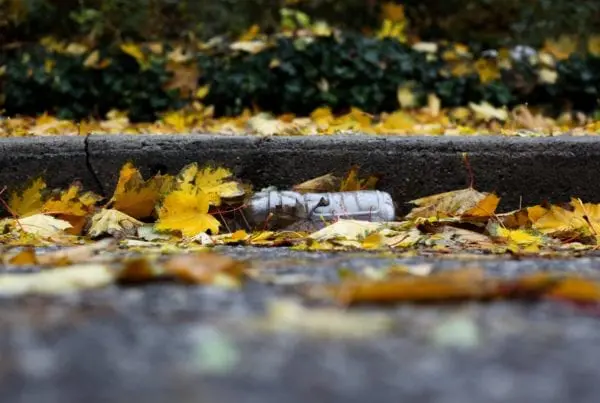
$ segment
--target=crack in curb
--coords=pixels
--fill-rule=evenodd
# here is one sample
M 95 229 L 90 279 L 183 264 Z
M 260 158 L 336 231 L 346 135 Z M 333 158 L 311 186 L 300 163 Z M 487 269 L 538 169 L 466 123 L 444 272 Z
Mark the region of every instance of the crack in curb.
M 84 144 L 85 160 L 86 166 L 89 172 L 93 178 L 99 190 L 102 197 L 106 199 L 106 193 L 104 188 L 102 184 L 95 171 L 91 162 L 91 156 L 89 148 L 89 140 L 92 133 L 87 133 L 84 139 Z

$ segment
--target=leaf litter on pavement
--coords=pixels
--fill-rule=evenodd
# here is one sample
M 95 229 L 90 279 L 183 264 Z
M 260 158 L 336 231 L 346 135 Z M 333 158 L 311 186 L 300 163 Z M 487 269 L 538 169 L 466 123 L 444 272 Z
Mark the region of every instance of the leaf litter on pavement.
M 53 294 L 123 283 L 140 283 L 158 280 L 174 280 L 186 284 L 209 285 L 237 289 L 248 279 L 276 284 L 278 276 L 263 276 L 253 265 L 213 252 L 217 245 L 242 245 L 260 247 L 285 247 L 308 251 L 372 251 L 391 254 L 446 256 L 465 254 L 473 256 L 508 255 L 518 257 L 569 257 L 595 251 L 600 243 L 600 205 L 574 198 L 562 205 L 541 204 L 503 213 L 497 212 L 501 199 L 495 194 L 476 190 L 473 186 L 412 200 L 414 208 L 406 215 L 390 222 L 375 222 L 341 218 L 328 222 L 316 222 L 321 227 L 308 230 L 284 228 L 266 230 L 239 218 L 253 193 L 252 187 L 234 176 L 226 167 L 187 165 L 176 175 L 158 174 L 146 180 L 133 164 L 127 163 L 122 167 L 113 195 L 107 200 L 74 184 L 65 189 L 48 189 L 43 178 L 35 178 L 20 191 L 12 192 L 2 203 L 6 212 L 0 223 L 0 262 L 3 272 L 0 276 L 0 295 Z M 329 300 L 344 305 L 399 302 L 425 303 L 469 300 L 530 299 L 548 298 L 583 303 L 600 302 L 600 279 L 571 274 L 543 273 L 524 275 L 512 279 L 488 277 L 481 269 L 468 269 L 445 272 L 407 268 L 391 269 L 377 275 L 367 271 L 340 276 L 340 283 L 314 284 L 301 280 L 305 297 Z M 343 178 L 328 173 L 292 187 L 300 193 L 368 190 L 375 188 L 379 177 L 375 175 L 363 177 L 355 165 Z

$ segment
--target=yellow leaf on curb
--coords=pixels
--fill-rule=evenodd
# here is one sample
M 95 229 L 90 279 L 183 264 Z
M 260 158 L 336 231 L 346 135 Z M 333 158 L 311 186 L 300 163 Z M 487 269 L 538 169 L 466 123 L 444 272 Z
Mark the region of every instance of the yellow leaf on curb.
M 217 234 L 220 224 L 218 220 L 208 213 L 209 205 L 209 198 L 207 194 L 197 188 L 188 188 L 181 190 L 177 190 L 170 193 L 166 196 L 158 211 L 158 220 L 154 226 L 158 231 L 173 232 L 178 232 L 187 237 L 193 236 L 210 230 L 213 234 Z
M 156 205 L 162 193 L 166 192 L 172 184 L 173 177 L 169 175 L 156 175 L 145 181 L 138 169 L 131 163 L 127 163 L 121 169 L 119 179 L 114 194 L 109 203 L 113 208 L 122 212 L 134 218 L 139 219 L 151 216 Z
M 43 197 L 42 193 L 46 188 L 46 182 L 41 178 L 37 178 L 20 194 L 13 192 L 9 200 L 8 204 L 12 212 L 13 213 L 21 217 L 37 213 L 41 211 L 43 204 Z
M 95 204 L 102 198 L 91 192 L 81 193 L 81 186 L 78 184 L 72 184 L 69 188 L 50 198 L 42 205 L 42 213 L 52 215 L 60 219 L 68 221 L 73 227 L 67 232 L 74 235 L 80 234 L 85 224 L 87 215 L 91 213 L 95 207 Z
M 220 167 L 206 167 L 201 170 L 195 162 L 183 168 L 177 179 L 177 184 L 179 189 L 192 194 L 194 190 L 200 190 L 208 200 L 209 205 L 220 206 L 222 198 L 230 199 L 240 197 L 244 195 L 245 191 L 239 182 L 232 180 L 232 173 L 228 169 Z

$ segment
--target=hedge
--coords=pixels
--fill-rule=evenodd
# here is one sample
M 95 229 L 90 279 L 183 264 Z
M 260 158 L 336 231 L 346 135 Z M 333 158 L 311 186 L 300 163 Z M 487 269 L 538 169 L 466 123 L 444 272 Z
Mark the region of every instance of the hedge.
M 187 85 L 196 88 L 207 84 L 209 89 L 202 102 L 214 106 L 217 115 L 237 115 L 247 108 L 258 108 L 266 111 L 304 115 L 321 106 L 329 106 L 337 112 L 356 106 L 371 114 L 398 109 L 397 89 L 407 86 L 415 97 L 415 106 L 423 105 L 429 93 L 436 93 L 444 106 L 459 106 L 486 101 L 494 105 L 514 106 L 518 104 L 543 105 L 557 112 L 569 108 L 587 112 L 596 111 L 600 90 L 600 58 L 591 54 L 573 54 L 566 58 L 551 58 L 549 54 L 534 54 L 520 59 L 510 58 L 502 50 L 497 57 L 486 53 L 471 55 L 453 44 L 440 45 L 435 52 L 421 51 L 392 39 L 381 40 L 353 34 L 305 39 L 279 36 L 270 47 L 256 53 L 232 51 L 224 44 L 181 58 L 181 49 L 167 44 L 158 52 L 156 45 L 129 48 L 113 45 L 98 49 L 75 48 L 35 45 L 17 47 L 0 55 L 2 106 L 6 115 L 53 113 L 63 118 L 103 117 L 110 109 L 127 110 L 133 121 L 154 120 L 160 112 L 179 108 L 193 100 L 193 91 L 185 92 L 172 84 L 173 65 L 190 68 L 198 72 Z

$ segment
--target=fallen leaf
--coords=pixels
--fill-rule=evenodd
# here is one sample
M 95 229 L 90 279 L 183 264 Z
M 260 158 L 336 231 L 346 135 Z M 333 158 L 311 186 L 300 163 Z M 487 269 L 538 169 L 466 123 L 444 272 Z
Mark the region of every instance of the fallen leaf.
M 359 240 L 380 229 L 384 228 L 386 224 L 382 223 L 366 221 L 341 219 L 336 222 L 325 227 L 324 228 L 309 235 L 310 238 L 319 241 L 323 241 L 335 239 L 355 240 Z
M 38 262 L 35 251 L 34 247 L 27 247 L 25 248 L 9 258 L 8 259 L 7 263 L 11 265 L 20 266 L 29 266 L 38 264 Z
M 155 280 L 164 278 L 166 274 L 163 266 L 150 259 L 146 256 L 142 256 L 142 257 L 125 260 L 121 268 L 118 272 L 117 277 L 118 282 L 124 284 L 133 284 L 146 283 Z
M 406 217 L 408 219 L 413 219 L 419 217 L 427 218 L 432 217 L 458 217 L 462 216 L 477 217 L 489 217 L 493 215 L 500 199 L 493 194 L 481 192 L 469 187 L 465 189 L 441 193 L 414 200 L 409 202 L 416 205 Z
M 314 193 L 333 192 L 337 191 L 340 187 L 341 183 L 341 179 L 331 173 L 324 175 L 308 180 L 297 185 L 293 186 L 293 190 L 302 193 Z
M 211 237 L 213 241 L 217 243 L 230 244 L 237 244 L 244 243 L 250 239 L 251 235 L 244 230 L 239 230 L 233 233 L 217 235 Z
M 558 79 L 559 75 L 557 71 L 551 69 L 546 67 L 543 68 L 538 71 L 538 76 L 541 83 L 548 84 L 555 84 Z
M 497 63 L 493 60 L 483 58 L 476 61 L 474 65 L 475 69 L 479 76 L 481 83 L 486 84 L 501 78 L 501 74 L 499 69 Z
M 108 205 L 134 218 L 139 219 L 150 217 L 161 195 L 167 191 L 172 185 L 173 177 L 169 175 L 156 175 L 145 181 L 138 169 L 131 163 L 126 163 L 121 169 L 117 185 L 114 193 Z
M 172 191 L 165 197 L 158 211 L 158 219 L 155 225 L 155 230 L 166 232 L 176 232 L 180 233 L 184 236 L 189 237 L 196 235 L 202 232 L 211 231 L 212 234 L 217 234 L 220 226 L 219 221 L 208 213 L 209 207 L 209 196 L 198 188 L 189 186 L 181 190 Z
M 78 184 L 73 184 L 67 189 L 52 196 L 45 201 L 41 209 L 42 213 L 54 216 L 58 218 L 69 222 L 73 227 L 66 232 L 75 235 L 79 235 L 82 231 L 85 225 L 87 217 L 94 209 L 96 203 L 102 198 L 92 192 L 81 193 L 81 186 Z
M 88 235 L 92 238 L 96 238 L 104 235 L 108 235 L 116 238 L 133 237 L 137 235 L 137 228 L 143 225 L 143 223 L 128 215 L 118 210 L 112 209 L 102 209 L 91 217 L 91 225 L 88 231 Z
M 164 87 L 167 90 L 178 90 L 182 99 L 189 99 L 196 94 L 196 91 L 198 87 L 198 83 L 200 76 L 200 72 L 196 63 L 194 62 L 182 63 L 170 62 L 167 63 L 166 70 L 172 75 L 171 80 L 166 83 Z
M 37 262 L 41 265 L 63 266 L 65 265 L 83 263 L 89 260 L 99 252 L 108 251 L 116 247 L 116 242 L 112 239 L 107 239 L 89 244 L 64 248 L 55 251 L 42 253 L 37 254 L 36 258 Z
M 580 276 L 568 276 L 561 281 L 546 294 L 550 298 L 555 298 L 567 300 L 575 302 L 586 303 L 596 303 L 600 302 L 600 282 Z
M 249 53 L 254 54 L 258 53 L 265 49 L 268 45 L 266 42 L 259 40 L 254 40 L 250 41 L 239 41 L 235 42 L 230 45 L 230 49 L 235 50 L 241 51 Z
M 570 55 L 576 51 L 578 45 L 578 41 L 575 37 L 567 35 L 562 35 L 557 38 L 553 39 L 546 39 L 543 50 L 553 55 L 556 59 L 561 60 L 567 59 Z
M 170 259 L 164 263 L 165 272 L 174 276 L 182 281 L 194 284 L 211 284 L 232 287 L 239 287 L 241 279 L 244 273 L 245 265 L 241 262 L 230 257 L 213 253 L 201 253 L 199 254 L 177 256 Z
M 361 247 L 367 250 L 374 249 L 379 249 L 386 246 L 384 237 L 380 234 L 376 232 L 374 232 L 366 236 L 361 242 Z
M 428 104 L 427 108 L 429 113 L 432 117 L 437 117 L 440 115 L 441 107 L 441 101 L 439 97 L 435 94 L 434 93 L 430 93 L 429 95 L 428 93 Z
M 418 106 L 418 101 L 413 89 L 414 83 L 408 83 L 398 87 L 397 92 L 397 97 L 399 104 L 402 109 L 409 109 Z
M 246 123 L 247 127 L 250 132 L 265 136 L 282 135 L 289 134 L 287 135 L 299 134 L 297 128 L 293 125 L 295 124 L 282 121 L 266 113 L 262 113 L 248 119 Z
M 21 229 L 25 233 L 44 238 L 49 238 L 56 235 L 65 233 L 65 230 L 73 227 L 69 222 L 55 218 L 51 216 L 43 214 L 35 214 L 17 220 L 17 228 Z
M 228 169 L 220 167 L 206 167 L 201 170 L 195 162 L 183 168 L 178 176 L 176 180 L 178 189 L 188 193 L 200 192 L 206 196 L 209 205 L 214 206 L 221 206 L 221 199 L 234 199 L 239 198 L 245 195 L 246 191 L 240 183 L 232 179 L 232 173 Z
M 544 214 L 533 221 L 533 227 L 543 233 L 555 237 L 574 240 L 583 237 L 598 237 L 600 234 L 600 204 L 584 203 L 579 199 L 573 198 L 570 203 L 570 210 L 559 206 L 553 205 Z
M 163 241 L 171 239 L 171 236 L 166 234 L 157 232 L 155 229 L 153 224 L 146 224 L 139 226 L 137 231 L 138 237 L 146 241 Z
M 491 235 L 504 240 L 511 251 L 516 253 L 519 252 L 538 252 L 540 247 L 547 242 L 538 234 L 534 234 L 529 231 L 521 229 L 510 229 L 504 228 L 498 225 L 488 226 L 488 228 L 491 228 Z
M 365 179 L 360 179 L 358 175 L 359 166 L 353 165 L 347 174 L 342 180 L 339 190 L 341 192 L 348 191 L 371 190 L 375 189 L 376 185 L 379 180 L 379 175 L 372 175 Z
M 111 64 L 111 60 L 107 58 L 101 58 L 99 50 L 95 50 L 88 55 L 84 61 L 83 64 L 86 68 L 103 69 L 107 67 Z
M 107 265 L 101 264 L 81 264 L 63 268 L 51 269 L 35 273 L 19 274 L 0 274 L 0 294 L 13 296 L 29 294 L 55 295 L 108 286 L 112 284 L 115 278 L 115 273 Z
M 315 337 L 336 338 L 364 338 L 380 336 L 390 331 L 394 325 L 391 316 L 379 313 L 365 313 L 341 311 L 337 309 L 327 308 L 306 308 L 294 300 L 288 299 L 280 299 L 268 303 L 266 317 L 257 321 L 257 325 L 263 330 L 302 333 Z
M 488 102 L 484 102 L 477 104 L 470 102 L 469 106 L 475 113 L 477 118 L 487 121 L 494 119 L 501 121 L 506 121 L 508 118 L 508 113 L 506 109 L 500 108 L 496 108 L 489 103 Z
M 495 278 L 487 278 L 482 269 L 474 268 L 439 273 L 424 277 L 406 276 L 378 281 L 350 279 L 337 285 L 316 285 L 308 289 L 308 296 L 315 298 L 324 298 L 331 297 L 343 304 L 374 303 L 414 302 L 422 303 L 507 298 L 529 298 L 542 297 L 558 284 L 561 279 L 554 276 L 532 275 L 512 280 L 506 280 Z
M 12 213 L 13 213 L 20 217 L 38 213 L 41 211 L 44 201 L 43 191 L 46 189 L 46 183 L 42 178 L 34 179 L 29 186 L 23 190 L 21 194 L 14 192 L 11 195 L 8 204 Z
M 132 42 L 125 42 L 120 45 L 120 48 L 122 51 L 135 59 L 142 70 L 145 70 L 149 68 L 150 64 L 149 60 L 140 47 L 136 44 Z

